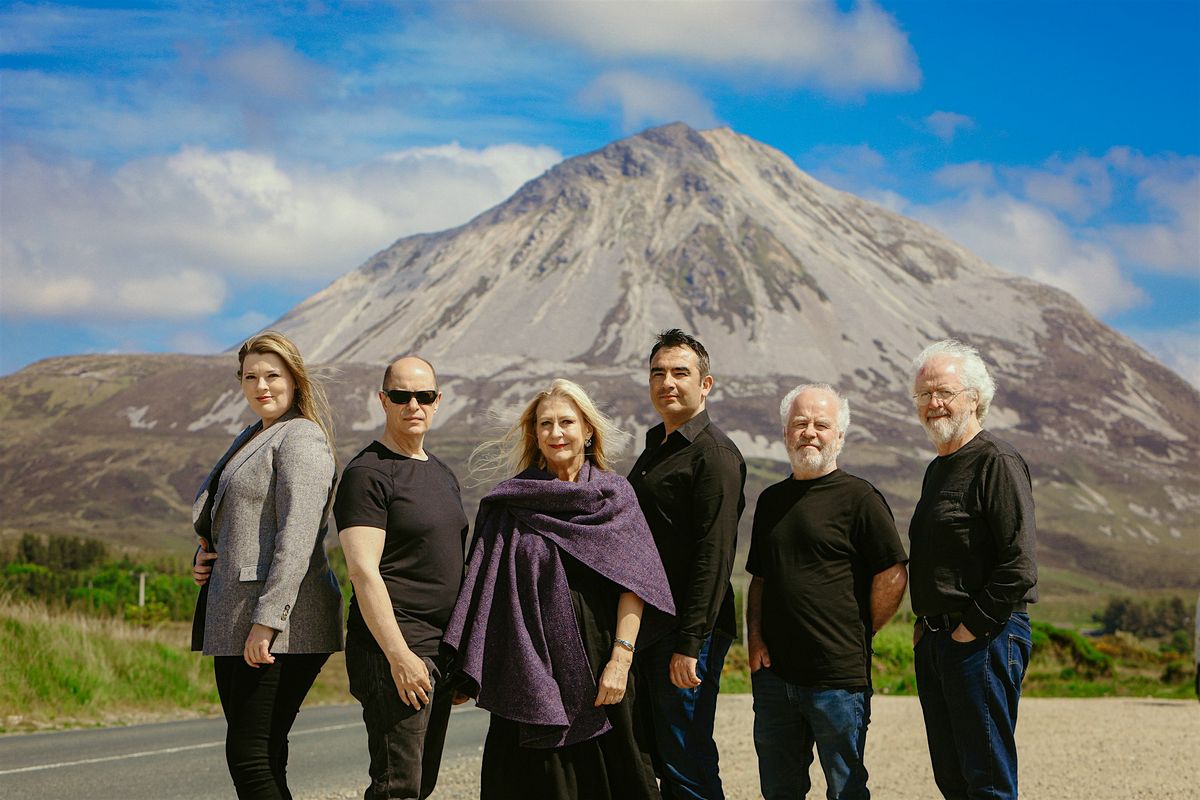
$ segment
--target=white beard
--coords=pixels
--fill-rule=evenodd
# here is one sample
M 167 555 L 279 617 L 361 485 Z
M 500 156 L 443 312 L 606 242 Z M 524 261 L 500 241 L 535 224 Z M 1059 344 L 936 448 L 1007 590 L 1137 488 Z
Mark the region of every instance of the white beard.
M 831 464 L 835 463 L 838 453 L 836 449 L 828 448 L 814 451 L 802 446 L 798 451 L 789 451 L 789 458 L 795 474 L 804 475 L 819 475 L 827 470 Z
M 935 446 L 941 446 L 949 443 L 963 436 L 969 424 L 969 413 L 962 413 L 957 415 L 949 415 L 923 421 L 923 425 L 930 440 Z

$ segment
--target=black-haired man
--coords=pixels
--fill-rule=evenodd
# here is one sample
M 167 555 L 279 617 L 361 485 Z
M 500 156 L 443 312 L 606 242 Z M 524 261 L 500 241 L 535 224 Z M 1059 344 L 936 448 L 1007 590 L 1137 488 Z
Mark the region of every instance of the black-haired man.
M 665 797 L 722 798 L 717 749 L 712 737 L 721 670 L 736 631 L 733 591 L 729 580 L 734 560 L 738 522 L 744 507 L 745 462 L 734 443 L 710 420 L 704 404 L 713 384 L 707 351 L 698 340 L 676 328 L 660 333 L 650 355 L 649 385 L 651 402 L 663 421 L 648 431 L 645 448 L 629 476 L 651 528 L 667 574 L 677 612 L 675 633 L 641 652 L 638 669 L 648 696 L 642 707 L 651 715 L 656 745 L 656 767 Z

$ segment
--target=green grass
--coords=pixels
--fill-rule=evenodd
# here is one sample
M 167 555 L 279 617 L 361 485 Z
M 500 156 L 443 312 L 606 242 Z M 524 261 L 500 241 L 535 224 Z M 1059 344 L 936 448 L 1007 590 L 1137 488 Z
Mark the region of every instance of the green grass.
M 119 620 L 49 612 L 42 606 L 5 604 L 0 605 L 0 634 L 4 642 L 0 656 L 0 731 L 131 721 L 166 714 L 177 716 L 180 708 L 202 714 L 216 713 L 218 703 L 210 666 L 186 649 L 186 634 L 181 625 L 145 628 L 129 625 Z
M 0 733 L 78 726 L 103 725 L 220 714 L 219 702 L 213 681 L 211 660 L 189 650 L 190 624 L 174 622 L 150 626 L 133 625 L 118 618 L 90 616 L 0 598 Z M 1190 656 L 1165 651 L 1160 642 L 1140 639 L 1125 633 L 1095 638 L 1083 636 L 1070 628 L 1047 623 L 1034 616 L 1034 654 L 1022 690 L 1026 696 L 1191 698 L 1193 674 Z M 874 638 L 873 684 L 881 694 L 915 694 L 911 639 L 913 617 L 906 610 Z M 305 701 L 311 704 L 354 702 L 348 693 L 343 655 L 333 654 Z M 722 676 L 722 692 L 733 694 L 751 691 L 746 648 L 736 642 L 728 654 Z
M 1193 667 L 1187 656 L 1161 652 L 1158 642 L 1139 640 L 1128 634 L 1091 638 L 1035 618 L 1033 622 L 1034 650 L 1022 688 L 1024 696 L 1085 697 L 1127 696 L 1184 699 L 1193 697 Z M 916 694 L 912 641 L 913 619 L 910 613 L 900 614 L 873 639 L 873 687 L 878 694 Z M 748 662 L 744 648 L 736 644 L 731 648 L 722 676 L 721 692 L 734 693 L 750 691 Z
M 221 713 L 212 673 L 212 660 L 189 650 L 190 625 L 176 622 L 152 627 L 135 626 L 118 619 L 49 611 L 43 605 L 0 603 L 0 733 L 80 726 L 118 724 L 189 716 L 211 716 Z M 346 687 L 344 660 L 340 653 L 332 657 L 305 702 L 312 703 L 351 702 Z

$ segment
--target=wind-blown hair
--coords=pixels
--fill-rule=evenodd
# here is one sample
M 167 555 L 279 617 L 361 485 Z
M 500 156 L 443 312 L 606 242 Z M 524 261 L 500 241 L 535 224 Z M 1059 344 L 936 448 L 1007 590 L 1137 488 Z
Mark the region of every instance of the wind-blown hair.
M 518 474 L 533 465 L 545 470 L 546 462 L 538 446 L 536 425 L 539 405 L 546 399 L 561 398 L 571 401 L 579 412 L 581 422 L 592 428 L 592 444 L 585 448 L 585 456 L 596 468 L 610 471 L 614 460 L 628 444 L 630 436 L 619 429 L 609 417 L 599 410 L 585 391 L 574 382 L 561 378 L 553 381 L 550 387 L 536 394 L 524 408 L 516 419 L 499 438 L 484 442 L 474 449 L 469 459 L 471 480 L 474 485 Z
M 925 348 L 913 361 L 914 380 L 927 363 L 935 358 L 952 358 L 958 360 L 961 367 L 960 373 L 964 387 L 974 391 L 977 398 L 976 417 L 981 426 L 988 412 L 995 393 L 995 384 L 984 362 L 976 349 L 955 339 L 945 339 L 934 343 Z
M 779 411 L 783 430 L 786 436 L 791 417 L 790 413 L 791 407 L 796 398 L 803 392 L 811 389 L 816 390 L 824 390 L 833 394 L 837 401 L 837 424 L 839 432 L 844 434 L 847 430 L 850 423 L 850 409 L 848 399 L 842 396 L 838 390 L 829 384 L 825 383 L 811 383 L 799 385 L 787 393 L 780 404 Z
M 328 446 L 336 461 L 335 441 L 330 407 L 322 385 L 310 374 L 295 344 L 282 333 L 275 331 L 264 331 L 246 340 L 238 351 L 239 366 L 237 374 L 240 381 L 242 374 L 242 366 L 247 355 L 251 353 L 275 355 L 281 359 L 290 373 L 295 385 L 295 395 L 292 406 L 300 415 L 318 424 L 325 436 Z
M 680 329 L 676 328 L 662 331 L 657 335 L 655 343 L 652 348 L 648 361 L 652 362 L 655 355 L 661 348 L 685 347 L 691 350 L 697 355 L 699 376 L 701 379 L 710 374 L 710 360 L 708 352 L 699 340 Z

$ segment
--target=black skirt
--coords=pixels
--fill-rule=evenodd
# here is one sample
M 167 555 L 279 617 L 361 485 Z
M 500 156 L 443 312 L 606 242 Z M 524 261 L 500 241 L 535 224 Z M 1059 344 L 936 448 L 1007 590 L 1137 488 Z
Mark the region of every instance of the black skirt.
M 635 670 L 631 668 L 625 696 L 619 704 L 604 706 L 613 729 L 598 737 L 559 748 L 530 748 L 519 745 L 518 723 L 493 714 L 485 744 L 481 777 L 481 800 L 560 798 L 564 800 L 632 800 L 661 798 L 647 745 L 650 740 L 639 726 L 634 710 L 636 699 Z M 612 653 L 620 588 L 564 553 L 562 557 L 571 593 L 573 607 L 586 654 L 597 682 Z

